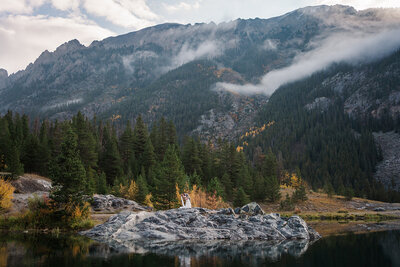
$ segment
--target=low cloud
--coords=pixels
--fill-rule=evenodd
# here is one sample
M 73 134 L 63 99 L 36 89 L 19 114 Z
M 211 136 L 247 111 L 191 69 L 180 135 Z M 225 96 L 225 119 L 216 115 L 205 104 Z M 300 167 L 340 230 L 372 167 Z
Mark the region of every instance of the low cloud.
M 209 40 L 202 43 L 196 47 L 192 47 L 190 44 L 186 43 L 184 44 L 177 55 L 177 56 L 173 57 L 169 66 L 163 68 L 163 72 L 174 69 L 191 61 L 204 58 L 209 59 L 219 56 L 223 53 L 225 47 L 217 41 Z
M 133 54 L 124 56 L 122 57 L 122 61 L 123 65 L 128 72 L 133 73 L 135 70 L 135 63 L 137 63 L 139 61 L 138 65 L 139 63 L 145 60 L 151 60 L 157 58 L 158 56 L 155 52 L 151 51 L 138 51 L 134 53 Z
M 267 39 L 263 42 L 262 49 L 267 51 L 276 50 L 277 48 L 277 42 L 275 40 Z
M 344 0 L 318 0 L 313 2 L 316 5 L 333 5 L 338 4 L 352 6 L 359 10 L 363 10 L 364 9 L 380 7 L 385 8 L 396 7 L 400 7 L 400 1 L 396 0 Z
M 336 30 L 332 33 L 316 37 L 309 45 L 307 51 L 299 54 L 294 58 L 290 66 L 268 72 L 267 74 L 263 76 L 258 84 L 249 84 L 241 85 L 225 83 L 217 83 L 215 88 L 243 94 L 261 94 L 270 95 L 281 86 L 310 76 L 314 73 L 326 69 L 335 63 L 344 62 L 351 64 L 357 64 L 363 62 L 370 62 L 382 58 L 399 49 L 400 49 L 400 29 L 398 26 L 400 22 L 397 10 L 388 11 L 382 10 L 376 12 L 376 17 L 383 16 L 382 12 L 390 12 L 385 14 L 386 20 L 357 21 L 360 17 L 356 16 L 354 20 L 347 23 L 345 19 L 336 18 L 330 17 L 329 20 L 334 24 L 341 25 L 341 31 Z M 337 22 L 332 22 L 337 19 Z

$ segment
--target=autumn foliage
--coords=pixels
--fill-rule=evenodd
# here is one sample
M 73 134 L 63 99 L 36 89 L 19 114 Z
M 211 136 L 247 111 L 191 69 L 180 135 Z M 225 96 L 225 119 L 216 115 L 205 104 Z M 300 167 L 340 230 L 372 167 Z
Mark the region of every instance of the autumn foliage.
M 138 198 L 139 198 L 139 189 L 140 191 L 138 184 L 133 180 L 131 180 L 128 185 L 119 184 L 117 191 L 115 193 L 120 196 L 127 199 L 135 201 L 140 202 Z M 153 207 L 153 204 L 151 200 L 152 199 L 152 195 L 153 194 L 150 193 L 146 194 L 145 198 L 142 204 L 143 204 L 149 207 Z
M 10 183 L 4 180 L 0 179 L 0 211 L 3 210 L 10 208 L 12 204 L 12 200 L 13 196 L 14 188 Z
M 192 207 L 199 207 L 211 209 L 216 209 L 225 208 L 229 206 L 226 202 L 224 202 L 222 198 L 214 193 L 209 193 L 204 190 L 196 185 L 193 185 L 193 186 L 189 193 L 191 200 Z M 180 200 L 180 195 L 179 197 L 179 202 Z

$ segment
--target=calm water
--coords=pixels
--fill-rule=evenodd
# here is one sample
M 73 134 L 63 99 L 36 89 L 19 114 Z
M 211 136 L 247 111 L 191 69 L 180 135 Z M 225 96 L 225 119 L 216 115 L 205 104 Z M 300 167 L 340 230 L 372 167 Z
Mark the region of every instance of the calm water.
M 400 266 L 400 230 L 363 234 L 349 234 L 342 236 L 333 236 L 324 238 L 313 244 L 309 244 L 302 242 L 267 243 L 259 242 L 243 242 L 225 243 L 221 242 L 207 243 L 185 243 L 169 245 L 158 245 L 153 248 L 154 253 L 136 250 L 136 253 L 124 253 L 116 251 L 109 247 L 79 236 L 32 235 L 32 234 L 13 236 L 0 233 L 0 267 L 7 266 L 50 266 L 54 267 L 71 266 L 203 266 L 209 267 L 214 266 L 321 266 L 325 267 L 334 266 L 350 266 L 354 267 L 361 266 Z

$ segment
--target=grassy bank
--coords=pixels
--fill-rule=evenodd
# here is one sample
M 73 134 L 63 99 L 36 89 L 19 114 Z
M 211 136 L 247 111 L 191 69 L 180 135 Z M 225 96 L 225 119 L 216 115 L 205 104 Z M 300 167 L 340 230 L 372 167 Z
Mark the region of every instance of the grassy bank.
M 73 232 L 92 228 L 95 224 L 95 222 L 89 218 L 85 218 L 75 221 L 65 220 L 61 218 L 57 218 L 50 216 L 46 218 L 40 217 L 34 217 L 29 211 L 27 213 L 9 216 L 0 216 L 0 231 L 5 231 L 22 232 L 26 231 L 35 232 Z
M 284 212 L 286 213 L 281 213 L 281 216 L 288 217 L 295 215 L 298 215 L 306 221 L 362 221 L 375 222 L 393 220 L 400 220 L 400 216 L 395 214 L 375 213 L 349 213 L 345 212 L 327 213 L 305 213 L 299 214 L 288 212 Z

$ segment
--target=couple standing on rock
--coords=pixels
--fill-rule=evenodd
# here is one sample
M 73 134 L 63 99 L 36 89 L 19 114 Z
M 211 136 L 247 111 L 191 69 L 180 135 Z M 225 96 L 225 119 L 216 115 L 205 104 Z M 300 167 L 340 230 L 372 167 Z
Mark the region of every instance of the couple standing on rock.
M 181 198 L 182 206 L 179 208 L 192 208 L 190 200 L 190 198 L 189 194 L 185 193 L 183 193 L 182 195 L 181 193 Z

